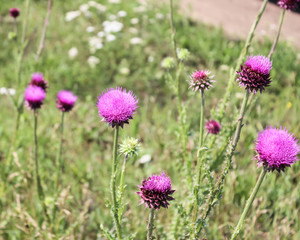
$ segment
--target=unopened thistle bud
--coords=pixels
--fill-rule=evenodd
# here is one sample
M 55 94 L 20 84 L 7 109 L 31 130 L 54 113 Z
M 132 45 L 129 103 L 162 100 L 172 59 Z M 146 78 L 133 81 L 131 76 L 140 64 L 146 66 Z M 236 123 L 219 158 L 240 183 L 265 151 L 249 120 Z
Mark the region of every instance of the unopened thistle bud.
M 161 64 L 162 67 L 166 69 L 170 69 L 174 67 L 175 66 L 175 62 L 173 58 L 171 57 L 167 57 L 165 58 L 164 58 Z
M 189 89 L 190 88 L 194 91 L 207 90 L 212 87 L 213 87 L 212 83 L 216 82 L 213 79 L 214 76 L 212 74 L 211 76 L 209 71 L 205 71 L 199 70 L 200 71 L 195 71 L 195 72 L 191 74 L 190 79 L 188 82 L 190 85 Z
M 186 49 L 185 48 L 181 49 L 178 48 L 177 51 L 177 55 L 179 60 L 184 61 L 188 59 L 190 55 L 190 52 Z
M 138 139 L 132 138 L 128 138 L 124 140 L 120 146 L 119 150 L 121 154 L 123 154 L 129 156 L 137 155 L 140 150 L 140 145 Z

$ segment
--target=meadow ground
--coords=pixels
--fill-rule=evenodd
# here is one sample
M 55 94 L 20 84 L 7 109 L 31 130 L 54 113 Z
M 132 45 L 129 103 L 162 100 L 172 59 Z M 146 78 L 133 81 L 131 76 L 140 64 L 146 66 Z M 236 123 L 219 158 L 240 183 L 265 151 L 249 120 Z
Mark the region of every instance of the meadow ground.
M 175 193 L 169 209 L 161 209 L 156 224 L 155 232 L 157 239 L 186 239 L 184 221 L 186 216 L 181 209 L 190 203 L 191 197 L 188 193 L 187 180 L 181 166 L 178 116 L 176 104 L 176 96 L 168 79 L 167 71 L 160 66 L 164 58 L 173 55 L 169 19 L 169 7 L 157 1 L 97 1 L 104 6 L 101 11 L 93 6 L 86 9 L 87 0 L 54 1 L 46 36 L 45 47 L 38 62 L 36 57 L 47 8 L 47 1 L 12 0 L 0 3 L 0 37 L 1 41 L 0 62 L 0 87 L 16 89 L 13 99 L 22 102 L 24 91 L 34 72 L 42 72 L 49 84 L 47 96 L 38 116 L 38 129 L 40 172 L 49 212 L 58 205 L 57 221 L 52 232 L 47 227 L 35 186 L 33 151 L 33 113 L 25 107 L 20 120 L 19 132 L 14 145 L 12 167 L 6 176 L 7 157 L 15 130 L 17 112 L 10 96 L 6 94 L 0 94 L 0 148 L 1 170 L 0 203 L 0 239 L 105 239 L 99 226 L 103 224 L 108 229 L 114 228 L 109 208 L 110 202 L 110 183 L 113 131 L 101 120 L 96 106 L 97 98 L 106 88 L 121 86 L 133 91 L 139 100 L 138 109 L 132 121 L 121 130 L 121 140 L 129 136 L 139 139 L 142 147 L 137 157 L 129 159 L 126 170 L 124 200 L 126 206 L 122 223 L 126 234 L 135 234 L 135 239 L 145 239 L 148 210 L 139 205 L 138 186 L 146 176 L 164 171 L 170 176 Z M 280 41 L 273 56 L 272 83 L 263 94 L 254 95 L 245 118 L 245 123 L 233 162 L 233 168 L 227 177 L 222 197 L 210 215 L 205 228 L 206 239 L 228 239 L 259 174 L 254 157 L 254 142 L 258 132 L 268 126 L 287 127 L 299 140 L 300 54 L 291 43 Z M 230 73 L 245 42 L 227 37 L 220 28 L 210 27 L 179 14 L 177 7 L 174 16 L 177 46 L 190 50 L 190 56 L 181 75 L 181 91 L 187 117 L 189 153 L 194 157 L 198 142 L 200 96 L 191 92 L 188 88 L 189 75 L 196 69 L 209 69 L 215 76 L 216 84 L 206 95 L 205 120 L 211 119 L 223 97 Z M 241 239 L 300 239 L 300 222 L 299 218 L 300 202 L 300 164 L 296 163 L 284 173 L 269 173 L 263 183 L 246 221 L 241 235 Z M 243 99 L 243 90 L 235 83 L 223 122 L 222 134 L 218 135 L 210 156 L 212 177 L 217 180 L 223 168 L 223 159 L 218 155 L 226 150 L 227 137 L 236 122 L 238 110 Z M 60 89 L 68 89 L 78 96 L 74 109 L 65 116 L 63 157 L 65 168 L 60 187 L 60 198 L 55 201 L 56 156 L 59 143 L 59 125 L 61 116 L 56 106 L 56 95 Z M 249 53 L 268 55 L 274 36 L 255 38 Z M 26 2 L 30 2 L 28 15 L 28 27 L 24 37 L 26 45 L 23 59 L 19 67 L 19 52 L 23 22 L 26 17 Z M 14 23 L 7 12 L 12 7 L 21 8 L 21 14 L 17 21 L 17 41 L 8 33 L 14 31 Z M 151 162 L 141 163 L 140 158 L 151 155 Z M 106 30 L 105 21 L 110 23 L 111 31 Z M 79 11 L 79 16 L 71 15 L 69 11 Z

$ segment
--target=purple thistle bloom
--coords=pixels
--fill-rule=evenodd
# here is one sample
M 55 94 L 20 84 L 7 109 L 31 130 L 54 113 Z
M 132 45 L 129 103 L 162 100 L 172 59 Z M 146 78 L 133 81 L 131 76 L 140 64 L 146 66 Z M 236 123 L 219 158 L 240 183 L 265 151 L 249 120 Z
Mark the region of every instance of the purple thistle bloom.
M 270 171 L 276 170 L 279 172 L 285 170 L 285 167 L 289 167 L 297 161 L 298 161 L 297 155 L 298 155 L 300 148 L 298 144 L 298 140 L 294 138 L 293 134 L 291 134 L 284 128 L 277 129 L 271 126 L 260 132 L 256 141 L 256 145 L 255 150 L 258 154 L 254 158 L 258 160 L 258 165 L 262 165 L 266 167 Z
M 99 113 L 103 120 L 113 127 L 118 126 L 123 127 L 124 124 L 129 123 L 129 119 L 133 119 L 133 115 L 138 106 L 137 107 L 138 100 L 134 94 L 130 91 L 127 92 L 126 89 L 122 89 L 121 87 L 116 87 L 116 89 L 111 88 L 106 90 L 98 97 L 98 101 L 97 105 Z
M 16 8 L 11 8 L 9 11 L 11 17 L 16 18 L 20 15 L 20 9 Z
M 48 84 L 46 80 L 44 78 L 42 73 L 33 73 L 32 76 L 31 80 L 30 85 L 34 86 L 38 86 L 42 88 L 45 92 L 48 87 L 47 84 Z
M 271 83 L 270 72 L 270 71 L 272 67 L 272 61 L 270 61 L 267 57 L 259 55 L 255 56 L 248 56 L 244 66 L 242 64 L 241 67 L 241 71 L 236 73 L 240 76 L 238 76 L 237 81 L 239 81 L 239 85 L 243 87 L 250 92 L 254 92 L 255 94 L 259 89 L 261 93 L 262 93 L 266 86 L 267 87 Z
M 43 99 L 44 100 L 46 96 L 46 92 L 40 87 L 36 86 L 32 86 L 30 85 L 26 88 L 24 96 L 26 104 L 30 109 L 34 110 L 40 108 L 43 103 Z
M 77 99 L 77 95 L 76 97 L 71 91 L 63 90 L 57 94 L 57 108 L 61 110 L 62 112 L 66 112 L 71 111 Z
M 219 133 L 221 129 L 221 127 L 220 123 L 214 120 L 209 120 L 211 121 L 207 121 L 205 124 L 205 127 L 208 133 L 215 134 L 215 135 Z
M 300 0 L 279 0 L 278 3 L 278 5 L 282 8 L 286 9 L 287 10 L 296 9 L 297 7 L 297 3 L 300 2 Z
M 140 192 L 137 192 L 138 195 L 141 196 L 140 205 L 144 203 L 146 208 L 160 209 L 160 207 L 168 208 L 169 204 L 168 201 L 174 200 L 175 199 L 169 195 L 172 195 L 175 191 L 176 190 L 171 190 L 171 182 L 170 177 L 166 176 L 164 172 L 162 172 L 161 175 L 153 175 L 146 180 L 145 178 L 143 181 L 142 186 L 137 186 L 140 188 Z
M 190 88 L 194 91 L 206 90 L 213 86 L 212 83 L 215 82 L 213 79 L 214 76 L 210 76 L 210 72 L 209 71 L 205 71 L 199 70 L 200 71 L 195 71 L 195 72 L 191 74 L 189 82 L 190 86 L 189 88 Z

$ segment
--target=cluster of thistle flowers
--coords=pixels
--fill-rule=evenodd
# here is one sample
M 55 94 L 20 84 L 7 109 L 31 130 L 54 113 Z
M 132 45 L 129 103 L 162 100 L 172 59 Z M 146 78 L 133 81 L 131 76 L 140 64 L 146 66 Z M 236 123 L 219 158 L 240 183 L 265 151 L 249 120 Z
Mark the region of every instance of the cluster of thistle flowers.
M 42 105 L 46 96 L 46 91 L 48 87 L 48 83 L 44 78 L 43 74 L 41 73 L 34 73 L 33 75 L 32 73 L 31 81 L 25 91 L 24 97 L 25 99 L 25 103 L 29 109 L 35 110 L 41 108 Z M 73 95 L 73 93 L 64 89 L 57 94 L 57 107 L 60 111 L 65 112 L 66 112 L 70 111 L 73 107 L 77 99 L 77 96 Z
M 117 86 L 116 89 L 110 88 L 103 92 L 98 98 L 97 106 L 98 108 L 99 114 L 102 118 L 102 122 L 103 121 L 113 128 L 116 127 L 122 127 L 123 129 L 124 124 L 128 124 L 130 119 L 133 119 L 133 116 L 138 106 L 137 107 L 138 100 L 134 94 L 130 91 L 128 91 Z M 168 201 L 174 200 L 174 198 L 170 196 L 176 191 L 171 189 L 172 187 L 170 178 L 163 172 L 159 175 L 153 175 L 144 180 L 141 186 L 139 186 L 140 190 L 137 194 L 142 198 L 140 203 L 145 203 L 145 206 L 150 208 L 157 209 L 161 207 L 167 208 L 169 204 Z M 137 144 L 132 144 L 135 146 Z

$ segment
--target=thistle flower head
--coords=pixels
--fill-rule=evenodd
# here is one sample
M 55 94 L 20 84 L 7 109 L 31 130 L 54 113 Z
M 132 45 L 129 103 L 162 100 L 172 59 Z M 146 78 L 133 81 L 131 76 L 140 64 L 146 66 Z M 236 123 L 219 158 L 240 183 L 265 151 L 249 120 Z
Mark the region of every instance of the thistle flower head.
M 77 99 L 77 95 L 76 97 L 71 91 L 63 90 L 59 92 L 57 96 L 57 108 L 61 110 L 62 112 L 66 112 L 71 111 Z
M 190 51 L 189 53 L 188 49 L 182 48 L 177 48 L 176 52 L 179 60 L 184 61 L 188 59 L 190 55 Z
M 129 120 L 133 118 L 133 115 L 137 107 L 138 100 L 134 94 L 130 91 L 128 91 L 117 86 L 116 89 L 111 88 L 105 91 L 98 97 L 98 101 L 97 105 L 99 113 L 103 120 L 113 127 L 118 126 L 123 127 L 124 124 L 129 123 Z
M 195 72 L 191 74 L 189 82 L 190 85 L 189 89 L 190 88 L 194 91 L 206 90 L 213 86 L 212 83 L 215 82 L 213 79 L 214 76 L 210 75 L 210 73 L 209 71 L 205 71 L 199 70 L 200 71 L 195 71 Z
M 11 8 L 9 11 L 11 17 L 16 18 L 20 15 L 20 9 L 16 8 Z
M 45 92 L 48 87 L 47 84 L 48 84 L 46 80 L 44 78 L 42 73 L 40 73 L 36 72 L 38 73 L 33 73 L 32 76 L 31 80 L 30 85 L 34 86 L 38 86 L 42 88 Z
M 44 100 L 46 96 L 46 92 L 40 87 L 36 86 L 32 86 L 30 85 L 26 88 L 24 96 L 26 105 L 31 109 L 34 110 L 40 108 L 43 103 L 43 99 Z
M 297 4 L 298 2 L 299 4 L 300 0 L 279 0 L 278 3 L 278 5 L 282 8 L 283 8 L 287 10 L 295 9 L 297 8 Z
M 266 86 L 267 88 L 271 82 L 270 75 L 270 71 L 272 67 L 272 62 L 267 57 L 259 55 L 255 56 L 248 56 L 248 57 L 244 65 L 245 66 L 241 65 L 241 71 L 236 73 L 240 76 L 238 76 L 237 81 L 239 81 L 239 85 L 243 87 L 250 92 L 254 92 L 255 94 L 259 89 L 261 93 L 262 93 Z
M 279 172 L 285 170 L 285 167 L 289 167 L 297 161 L 298 161 L 297 155 L 299 154 L 300 148 L 298 144 L 298 140 L 294 138 L 293 134 L 291 134 L 284 128 L 277 129 L 271 126 L 260 132 L 256 141 L 256 145 L 255 150 L 258 154 L 254 158 L 258 160 L 258 164 L 267 167 L 268 170 L 271 171 L 277 170 Z
M 220 123 L 214 120 L 209 120 L 211 121 L 207 121 L 205 124 L 205 127 L 208 133 L 212 134 L 216 134 L 215 135 L 219 133 L 221 129 L 221 127 Z
M 140 146 L 138 139 L 132 138 L 128 138 L 124 140 L 120 146 L 119 150 L 121 154 L 122 154 L 130 156 L 137 155 L 139 150 Z
M 161 63 L 161 66 L 166 69 L 170 69 L 174 67 L 175 66 L 175 62 L 174 58 L 170 57 L 167 57 L 163 59 Z
M 138 186 L 140 189 L 140 191 L 136 193 L 140 196 L 141 196 L 140 205 L 144 203 L 146 208 L 160 209 L 160 207 L 168 208 L 169 204 L 168 201 L 174 200 L 175 199 L 169 195 L 172 195 L 175 191 L 176 190 L 171 190 L 172 187 L 170 177 L 166 176 L 164 172 L 162 172 L 161 175 L 153 175 L 147 179 L 144 179 L 142 186 Z

